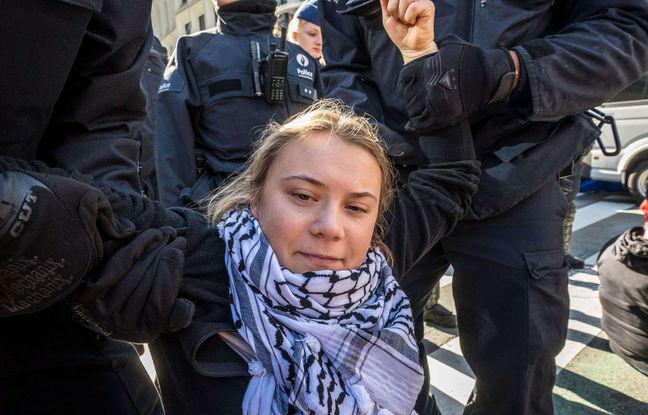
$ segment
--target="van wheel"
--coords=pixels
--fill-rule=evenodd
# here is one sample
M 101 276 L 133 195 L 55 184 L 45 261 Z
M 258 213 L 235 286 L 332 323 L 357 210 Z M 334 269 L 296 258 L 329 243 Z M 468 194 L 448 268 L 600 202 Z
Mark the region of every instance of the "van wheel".
M 642 201 L 646 198 L 648 185 L 648 159 L 647 161 L 643 161 L 635 165 L 629 173 L 627 177 L 626 185 L 627 189 L 638 202 Z

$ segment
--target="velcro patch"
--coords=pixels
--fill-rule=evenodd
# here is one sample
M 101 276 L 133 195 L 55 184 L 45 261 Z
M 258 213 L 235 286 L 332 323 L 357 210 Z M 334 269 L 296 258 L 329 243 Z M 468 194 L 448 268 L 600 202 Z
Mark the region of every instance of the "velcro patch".
M 212 96 L 222 93 L 236 91 L 242 91 L 242 83 L 240 79 L 226 79 L 224 80 L 220 80 L 209 84 L 208 87 L 209 95 Z
M 313 101 L 317 99 L 317 90 L 312 86 L 306 85 L 305 83 L 301 82 L 299 84 L 299 93 L 301 97 L 307 98 Z

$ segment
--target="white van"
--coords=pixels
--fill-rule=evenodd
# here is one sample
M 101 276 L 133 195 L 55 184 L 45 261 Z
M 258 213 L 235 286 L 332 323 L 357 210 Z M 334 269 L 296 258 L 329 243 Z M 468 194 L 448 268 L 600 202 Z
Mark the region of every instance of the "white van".
M 637 199 L 643 199 L 647 196 L 648 180 L 648 74 L 640 80 L 623 91 L 609 102 L 602 105 L 599 109 L 615 118 L 621 143 L 621 153 L 611 157 L 603 155 L 597 142 L 584 161 L 589 167 L 589 177 L 595 180 L 622 183 L 629 192 Z M 604 125 L 601 138 L 603 143 L 608 151 L 613 151 L 615 147 L 611 129 L 609 125 Z

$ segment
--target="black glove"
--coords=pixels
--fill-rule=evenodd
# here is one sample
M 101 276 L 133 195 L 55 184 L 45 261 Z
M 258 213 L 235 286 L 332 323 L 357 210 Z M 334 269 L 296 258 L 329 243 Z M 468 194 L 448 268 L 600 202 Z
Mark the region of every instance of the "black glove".
M 419 136 L 419 144 L 422 152 L 425 156 L 430 164 L 443 163 L 470 160 L 476 160 L 476 156 L 472 133 L 467 120 L 463 120 L 457 124 L 427 133 Z
M 194 311 L 194 304 L 187 299 L 177 298 L 184 273 L 184 250 L 186 246 L 186 239 L 177 236 L 174 229 L 168 226 L 158 229 L 150 229 L 145 231 L 128 244 L 115 253 L 96 274 L 87 279 L 71 297 L 74 310 L 100 332 L 110 337 L 137 343 L 146 343 L 154 340 L 161 334 L 176 331 L 189 325 Z
M 399 82 L 407 101 L 408 112 L 411 117 L 406 128 L 420 132 L 431 131 L 453 125 L 466 118 L 472 113 L 491 104 L 505 101 L 513 91 L 516 75 L 515 66 L 508 50 L 504 48 L 496 49 L 484 49 L 471 45 L 452 35 L 442 42 L 437 53 L 420 58 L 405 65 L 401 72 Z
M 134 232 L 134 225 L 127 220 L 115 218 L 108 202 L 103 193 L 89 185 L 67 177 L 30 172 L 1 170 L 0 175 L 0 317 L 39 311 L 64 297 L 73 290 L 95 265 L 102 261 L 105 250 L 128 239 Z M 103 237 L 110 241 L 106 244 Z

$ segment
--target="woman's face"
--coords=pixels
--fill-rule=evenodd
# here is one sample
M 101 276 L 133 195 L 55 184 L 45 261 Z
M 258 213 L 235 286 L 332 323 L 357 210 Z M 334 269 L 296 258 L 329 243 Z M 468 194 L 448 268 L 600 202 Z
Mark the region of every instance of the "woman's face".
M 376 160 L 365 150 L 358 146 L 346 143 L 328 133 L 317 133 L 305 140 L 294 140 L 280 152 L 268 170 L 258 201 L 251 204 L 252 212 L 259 222 L 281 265 L 296 273 L 320 270 L 340 270 L 357 268 L 363 263 L 370 245 L 378 214 L 381 184 L 381 170 Z
M 309 21 L 303 21 L 300 29 L 293 33 L 294 42 L 298 44 L 314 58 L 319 59 L 322 55 L 322 37 L 320 27 Z

